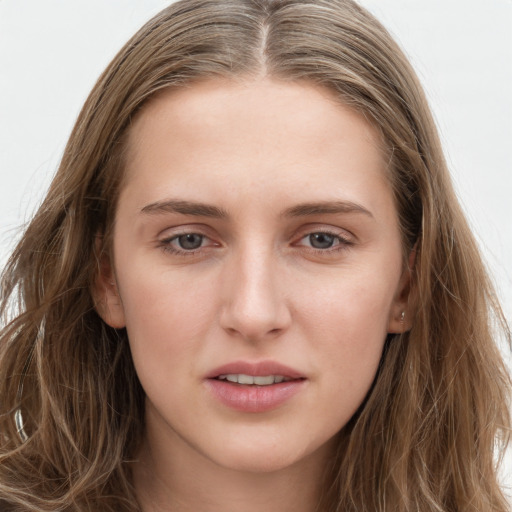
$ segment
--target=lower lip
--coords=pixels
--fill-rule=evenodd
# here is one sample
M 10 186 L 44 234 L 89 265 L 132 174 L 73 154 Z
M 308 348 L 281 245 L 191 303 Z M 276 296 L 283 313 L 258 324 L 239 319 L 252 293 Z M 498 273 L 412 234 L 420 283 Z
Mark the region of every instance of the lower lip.
M 306 382 L 303 379 L 284 382 L 267 386 L 247 385 L 242 385 L 229 382 L 225 380 L 212 379 L 208 379 L 206 383 L 213 395 L 223 404 L 233 409 L 244 412 L 257 413 L 266 412 L 277 408 L 284 404 L 300 391 Z

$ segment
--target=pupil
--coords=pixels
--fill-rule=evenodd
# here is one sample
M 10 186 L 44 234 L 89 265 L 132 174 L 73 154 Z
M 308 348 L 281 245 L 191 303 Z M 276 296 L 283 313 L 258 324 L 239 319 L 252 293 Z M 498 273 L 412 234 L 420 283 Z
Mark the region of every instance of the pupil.
M 203 238 L 201 235 L 195 234 L 185 234 L 187 235 L 182 235 L 178 237 L 178 241 L 181 248 L 189 250 L 197 249 L 201 246 Z
M 334 236 L 324 233 L 315 233 L 310 235 L 309 235 L 311 246 L 318 249 L 324 249 L 332 247 L 334 242 Z

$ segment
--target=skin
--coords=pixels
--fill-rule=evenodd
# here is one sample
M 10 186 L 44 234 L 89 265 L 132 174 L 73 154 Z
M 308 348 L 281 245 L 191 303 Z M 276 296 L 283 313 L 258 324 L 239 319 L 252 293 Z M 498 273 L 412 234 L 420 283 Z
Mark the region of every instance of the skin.
M 127 329 L 135 365 L 146 394 L 146 432 L 134 471 L 136 488 L 143 511 L 234 510 L 314 511 L 322 485 L 323 470 L 335 447 L 335 437 L 363 401 L 375 377 L 387 332 L 401 332 L 409 327 L 400 317 L 407 308 L 410 273 L 403 268 L 402 246 L 395 207 L 377 132 L 363 117 L 336 101 L 329 91 L 307 83 L 283 83 L 266 78 L 245 82 L 207 81 L 163 93 L 149 102 L 131 126 L 125 183 L 120 195 L 113 239 L 113 262 L 106 262 L 96 285 L 99 313 L 112 327 Z M 205 384 L 205 375 L 222 364 L 238 361 L 277 361 L 297 370 L 304 378 L 299 392 L 275 409 L 258 413 L 233 410 L 214 397 Z M 200 210 L 197 202 L 216 208 Z

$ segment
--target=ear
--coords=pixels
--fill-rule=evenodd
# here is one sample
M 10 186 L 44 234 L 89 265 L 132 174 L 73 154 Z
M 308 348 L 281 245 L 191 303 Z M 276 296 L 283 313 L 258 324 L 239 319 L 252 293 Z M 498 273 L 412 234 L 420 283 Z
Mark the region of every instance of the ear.
M 101 250 L 102 241 L 100 237 L 97 237 L 96 243 L 97 263 L 98 261 L 97 270 L 92 285 L 92 295 L 94 300 L 95 308 L 100 317 L 111 327 L 118 329 L 125 327 L 125 320 L 124 309 L 119 294 L 115 275 L 110 256 Z
M 414 283 L 413 277 L 416 254 L 416 244 L 409 254 L 407 267 L 403 270 L 396 293 L 390 311 L 388 323 L 388 333 L 403 333 L 409 331 L 413 325 L 414 297 L 416 289 Z

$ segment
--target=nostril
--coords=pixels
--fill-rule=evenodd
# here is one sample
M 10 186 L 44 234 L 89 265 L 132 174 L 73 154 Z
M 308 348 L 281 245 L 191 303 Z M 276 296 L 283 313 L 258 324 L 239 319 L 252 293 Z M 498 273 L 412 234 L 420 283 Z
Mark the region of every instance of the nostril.
M 230 286 L 224 289 L 223 301 L 221 305 L 220 320 L 220 326 L 231 336 L 235 335 L 246 339 L 255 341 L 268 337 L 274 338 L 283 333 L 290 324 L 291 316 L 286 303 L 280 295 L 277 285 L 272 286 L 262 279 L 257 280 L 253 275 L 252 279 L 233 279 Z

